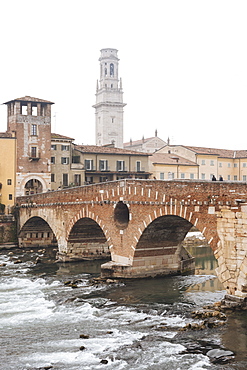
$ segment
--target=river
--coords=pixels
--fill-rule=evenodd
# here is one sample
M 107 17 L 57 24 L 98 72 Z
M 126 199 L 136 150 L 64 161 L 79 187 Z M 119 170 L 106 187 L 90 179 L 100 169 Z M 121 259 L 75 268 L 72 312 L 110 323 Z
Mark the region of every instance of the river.
M 196 275 L 174 276 L 156 279 L 144 279 L 121 282 L 91 284 L 92 278 L 99 277 L 101 261 L 73 263 L 54 263 L 55 250 L 47 249 L 43 251 L 0 250 L 0 332 L 1 358 L 0 369 L 6 370 L 69 369 L 67 370 L 106 369 L 153 370 L 246 369 L 247 357 L 247 312 L 241 312 L 228 314 L 225 326 L 212 329 L 207 328 L 200 331 L 180 331 L 187 323 L 197 321 L 191 317 L 191 312 L 218 301 L 224 297 L 225 292 L 215 275 L 216 262 L 209 246 L 190 247 L 190 251 L 196 258 Z M 234 358 L 226 364 L 213 364 L 206 353 L 213 348 L 234 351 Z M 35 263 L 38 255 L 43 263 Z

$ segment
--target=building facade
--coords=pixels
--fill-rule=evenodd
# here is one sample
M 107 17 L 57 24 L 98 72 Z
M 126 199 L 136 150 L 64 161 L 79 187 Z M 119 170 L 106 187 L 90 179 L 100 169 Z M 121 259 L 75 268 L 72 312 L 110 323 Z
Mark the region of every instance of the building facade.
M 115 180 L 126 178 L 137 178 L 146 179 L 150 177 L 149 167 L 148 154 L 117 148 L 112 145 L 107 146 L 85 145 L 78 145 L 73 143 L 74 139 L 57 134 L 51 134 L 51 186 L 53 190 L 70 187 Z
M 6 102 L 8 111 L 7 116 L 7 132 L 16 138 L 16 188 L 15 195 L 18 196 L 44 192 L 51 189 L 50 168 L 51 146 L 51 108 L 52 102 L 27 96 L 19 98 Z
M 158 180 L 186 179 L 198 179 L 199 165 L 194 162 L 180 156 L 172 154 L 166 153 L 161 153 L 157 152 L 150 156 L 150 172 L 152 172 L 152 178 L 156 178 Z
M 97 83 L 96 90 L 96 103 L 93 107 L 95 108 L 95 121 L 96 143 L 98 146 L 114 143 L 115 147 L 123 148 L 123 109 L 126 104 L 123 101 L 122 79 L 119 80 L 118 73 L 119 67 L 118 50 L 107 48 L 101 50 L 101 54 L 99 59 L 100 63 L 100 79 Z
M 149 153 L 153 153 L 155 152 L 166 145 L 167 143 L 161 139 L 157 136 L 157 130 L 155 130 L 155 137 L 145 138 L 144 137 L 140 140 L 134 141 L 130 140 L 129 142 L 124 143 L 124 148 L 127 149 L 136 151 L 141 152 Z
M 147 153 L 140 153 L 111 146 L 107 146 L 79 145 L 75 145 L 73 153 L 74 158 L 79 156 L 81 164 L 84 164 L 85 174 L 85 180 L 86 184 L 117 180 L 127 178 L 135 178 L 146 179 L 150 177 L 148 155 Z
M 164 154 L 169 155 L 174 158 L 179 158 L 179 164 L 183 161 L 190 161 L 191 165 L 194 164 L 192 167 L 188 165 L 187 172 L 177 171 L 175 166 L 171 175 L 163 162 L 163 169 L 156 170 L 156 174 L 157 178 L 164 177 L 164 179 L 168 179 L 170 177 L 179 178 L 207 180 L 211 180 L 214 175 L 217 180 L 222 179 L 226 181 L 247 181 L 247 150 L 229 150 L 213 148 L 199 147 L 176 145 L 166 145 L 155 153 L 158 154 Z M 156 161 L 155 157 L 150 158 L 151 166 Z M 198 168 L 196 172 L 192 169 Z M 155 170 L 153 166 L 151 170 Z
M 16 171 L 16 138 L 7 133 L 0 133 L 0 213 L 11 213 L 11 209 L 14 204 L 15 200 L 15 193 Z
M 51 189 L 54 190 L 70 186 L 79 186 L 85 184 L 85 177 L 84 164 L 80 163 L 80 159 L 78 156 L 74 156 L 74 149 L 73 138 L 53 133 L 51 135 Z

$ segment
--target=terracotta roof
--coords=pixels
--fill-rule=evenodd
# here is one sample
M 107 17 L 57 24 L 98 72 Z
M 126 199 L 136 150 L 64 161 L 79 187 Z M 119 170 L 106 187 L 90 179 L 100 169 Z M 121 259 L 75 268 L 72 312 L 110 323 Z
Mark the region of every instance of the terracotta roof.
M 90 145 L 75 145 L 75 149 L 81 151 L 79 152 L 87 153 L 91 153 L 110 154 L 122 154 L 131 155 L 146 156 L 150 155 L 150 154 L 131 150 L 113 147 L 102 146 Z
M 74 138 L 73 138 L 62 135 L 54 133 L 51 133 L 51 139 L 55 139 L 68 140 L 72 140 L 73 142 Z
M 230 159 L 237 158 L 243 158 L 247 157 L 247 150 L 235 150 L 221 149 L 213 148 L 201 147 L 187 146 L 183 146 L 186 148 L 198 154 L 212 155 L 216 155 L 223 158 L 232 158 Z
M 153 164 L 159 164 L 178 165 L 197 166 L 199 165 L 194 162 L 189 160 L 188 160 L 182 157 L 171 153 L 172 154 L 166 153 L 154 153 L 151 157 L 150 159 Z
M 247 158 L 247 150 L 238 150 L 237 152 L 236 150 L 236 154 L 235 158 Z
M 28 96 L 26 96 L 24 97 L 18 98 L 8 101 L 2 104 L 7 104 L 14 101 L 33 102 L 38 102 L 43 103 L 54 104 L 54 103 L 50 101 L 37 98 Z

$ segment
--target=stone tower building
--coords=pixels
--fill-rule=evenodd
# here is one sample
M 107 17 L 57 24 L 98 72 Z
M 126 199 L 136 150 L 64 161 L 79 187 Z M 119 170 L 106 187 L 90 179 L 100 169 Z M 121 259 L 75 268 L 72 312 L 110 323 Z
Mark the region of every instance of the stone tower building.
M 50 167 L 51 147 L 51 108 L 52 102 L 27 96 L 3 103 L 8 106 L 7 121 L 7 132 L 16 138 L 17 143 L 16 164 L 16 196 L 32 194 L 46 191 L 51 189 L 51 171 Z
M 105 145 L 114 143 L 116 147 L 123 148 L 123 108 L 126 104 L 123 103 L 122 81 L 118 77 L 118 64 L 119 60 L 117 54 L 118 50 L 110 48 L 101 49 L 101 55 L 99 59 L 100 63 L 100 79 L 97 83 L 96 90 L 96 104 L 93 106 L 95 109 L 96 137 L 96 145 Z

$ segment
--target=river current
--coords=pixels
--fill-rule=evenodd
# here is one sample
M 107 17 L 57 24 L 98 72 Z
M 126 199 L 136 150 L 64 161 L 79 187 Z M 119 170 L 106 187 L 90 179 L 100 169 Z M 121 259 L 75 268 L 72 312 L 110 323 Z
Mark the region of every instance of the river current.
M 156 370 L 247 369 L 247 312 L 228 313 L 226 324 L 222 327 L 197 331 L 180 331 L 188 323 L 198 321 L 191 317 L 191 312 L 218 301 L 224 297 L 225 293 L 214 272 L 216 262 L 209 247 L 205 246 L 190 247 L 190 251 L 196 258 L 196 275 L 174 276 L 156 279 L 145 279 L 104 283 L 92 283 L 92 279 L 99 277 L 101 261 L 73 263 L 54 263 L 55 250 L 0 250 L 0 369 L 7 370 L 67 369 L 72 370 L 101 369 Z M 213 364 L 206 353 L 213 348 L 233 351 L 235 356 L 228 364 Z M 36 263 L 37 255 L 41 259 L 42 263 Z

